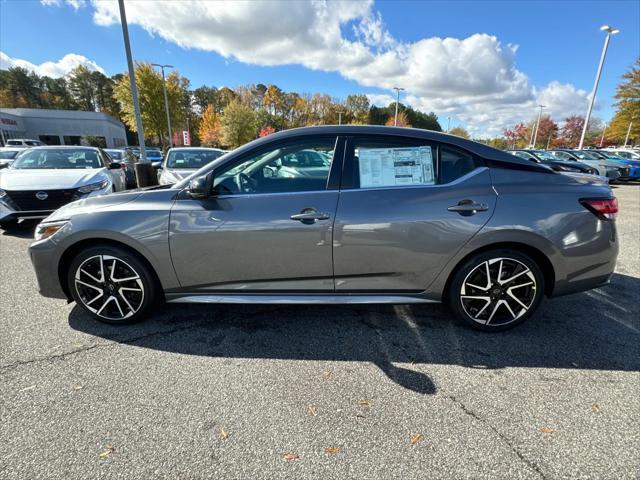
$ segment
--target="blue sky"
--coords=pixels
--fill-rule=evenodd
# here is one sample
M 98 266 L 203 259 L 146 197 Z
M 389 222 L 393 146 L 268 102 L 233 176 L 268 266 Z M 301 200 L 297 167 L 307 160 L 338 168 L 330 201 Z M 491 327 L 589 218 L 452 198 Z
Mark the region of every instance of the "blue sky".
M 249 83 L 273 83 L 288 91 L 328 93 L 341 99 L 350 93 L 370 93 L 372 101 L 387 102 L 391 86 L 399 83 L 408 89 L 404 100 L 420 110 L 434 110 L 445 124 L 447 115 L 479 135 L 493 135 L 518 120 L 528 121 L 535 116 L 536 103 L 549 103 L 549 112 L 557 119 L 586 110 L 587 93 L 591 91 L 604 36 L 598 29 L 604 22 L 622 30 L 612 39 L 598 93 L 598 118 L 609 119 L 616 83 L 640 53 L 639 1 L 485 1 L 419 2 L 393 1 L 330 3 L 323 5 L 292 1 L 269 3 L 264 1 L 226 4 L 209 2 L 189 6 L 184 2 L 157 4 L 150 2 L 127 3 L 133 52 L 136 59 L 174 64 L 196 87 L 204 84 L 232 86 Z M 126 69 L 121 30 L 114 16 L 117 7 L 111 2 L 94 3 L 81 0 L 0 0 L 0 48 L 3 68 L 23 61 L 40 73 L 44 62 L 54 62 L 46 71 L 61 74 L 79 62 L 88 63 L 110 75 Z M 70 53 L 80 57 L 62 59 Z

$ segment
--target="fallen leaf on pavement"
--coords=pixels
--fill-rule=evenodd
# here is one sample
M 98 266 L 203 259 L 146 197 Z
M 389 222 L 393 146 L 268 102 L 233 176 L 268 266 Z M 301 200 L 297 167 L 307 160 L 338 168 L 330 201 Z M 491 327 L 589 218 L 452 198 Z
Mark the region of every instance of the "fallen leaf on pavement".
M 112 444 L 107 444 L 105 447 L 105 449 L 99 453 L 99 457 L 101 458 L 105 458 L 111 455 L 115 450 L 115 449 Z
M 597 413 L 598 412 L 600 411 L 600 408 L 598 404 L 593 404 L 592 407 L 592 411 Z
M 424 436 L 421 434 L 418 434 L 411 436 L 410 440 L 412 445 L 414 445 L 423 440 Z
M 80 385 L 76 385 L 72 388 L 75 390 L 79 390 L 83 388 L 84 387 Z
M 295 453 L 291 452 L 284 455 L 283 458 L 286 461 L 295 461 L 299 460 L 299 456 Z
M 540 430 L 541 432 L 546 433 L 553 433 L 554 431 L 555 430 L 548 427 L 542 427 Z
M 315 405 L 308 405 L 308 415 L 312 416 L 316 416 L 317 414 L 317 409 Z
M 36 388 L 36 385 L 32 385 L 32 386 L 27 387 L 20 390 L 20 392 L 22 392 L 34 389 Z
M 331 455 L 333 455 L 339 453 L 340 449 L 335 447 L 327 447 L 329 448 L 325 448 L 325 453 Z
M 324 377 L 327 378 L 331 377 L 332 373 L 333 372 L 326 370 L 328 371 L 324 371 L 323 374 Z
M 221 428 L 220 430 L 220 434 L 221 438 L 226 439 L 230 436 L 230 433 L 224 430 L 224 428 Z
M 369 400 L 363 399 L 358 401 L 358 404 L 362 406 L 370 406 L 370 404 Z

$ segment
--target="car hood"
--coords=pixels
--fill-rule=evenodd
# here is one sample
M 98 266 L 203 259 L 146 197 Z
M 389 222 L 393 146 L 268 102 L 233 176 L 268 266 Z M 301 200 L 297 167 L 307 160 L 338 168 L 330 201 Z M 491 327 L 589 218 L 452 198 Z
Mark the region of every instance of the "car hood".
M 107 178 L 106 172 L 106 168 L 94 169 L 15 169 L 10 168 L 0 170 L 0 188 L 7 190 L 35 190 L 40 189 L 44 190 L 61 189 L 69 189 L 78 188 L 85 185 L 98 182 Z
M 600 185 L 608 185 L 608 178 L 603 176 L 574 172 L 561 172 L 561 174 L 567 176 L 571 177 L 579 183 L 583 184 Z

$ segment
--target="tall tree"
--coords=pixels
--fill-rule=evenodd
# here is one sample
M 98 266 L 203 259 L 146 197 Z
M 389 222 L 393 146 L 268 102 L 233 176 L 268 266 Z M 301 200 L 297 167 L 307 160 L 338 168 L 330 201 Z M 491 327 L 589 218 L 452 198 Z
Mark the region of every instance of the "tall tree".
M 583 116 L 573 115 L 566 118 L 563 126 L 561 130 L 561 141 L 564 146 L 571 147 L 576 147 L 579 143 L 585 120 Z
M 368 97 L 363 94 L 359 94 L 355 95 L 348 95 L 345 102 L 345 106 L 347 110 L 349 122 L 357 124 L 367 124 L 369 112 L 370 104 Z
M 222 126 L 219 115 L 214 110 L 213 104 L 209 104 L 206 108 L 203 113 L 199 123 L 198 134 L 201 144 L 210 147 L 217 147 L 221 146 L 222 140 Z
M 536 138 L 536 144 L 533 148 L 546 148 L 547 145 L 551 145 L 551 142 L 557 137 L 559 130 L 557 123 L 549 116 L 541 117 Z
M 470 139 L 470 135 L 468 131 L 465 128 L 461 127 L 456 127 L 452 129 L 448 132 L 452 135 L 458 136 L 466 139 Z
M 68 74 L 67 83 L 68 81 L 69 90 L 75 101 L 81 110 L 90 111 L 96 110 L 95 88 L 93 72 L 83 65 L 79 65 Z
M 136 63 L 135 74 L 138 91 L 141 114 L 145 135 L 156 137 L 159 143 L 164 147 L 168 144 L 166 116 L 164 101 L 162 79 L 161 74 L 154 69 L 150 63 Z M 184 115 L 185 109 L 184 100 L 186 86 L 178 71 L 174 70 L 166 78 L 166 86 L 171 122 L 174 128 L 184 124 Z M 115 87 L 114 95 L 121 107 L 123 120 L 133 131 L 137 131 L 134 111 L 128 75 L 123 75 Z
M 234 99 L 227 105 L 221 118 L 223 140 L 223 144 L 232 148 L 236 148 L 256 138 L 257 131 L 255 112 L 248 106 L 237 99 Z
M 630 124 L 632 124 L 630 135 L 630 143 L 640 143 L 640 57 L 638 57 L 634 65 L 622 77 L 622 81 L 617 85 L 615 97 L 617 99 L 616 106 L 616 111 L 607 130 L 607 137 L 614 139 L 619 143 L 624 142 Z
M 4 92 L 2 96 L 8 98 L 8 105 L 2 105 L 4 106 L 33 108 L 38 108 L 41 104 L 40 91 L 38 87 L 38 76 L 21 67 L 14 67 L 0 71 L 0 89 Z

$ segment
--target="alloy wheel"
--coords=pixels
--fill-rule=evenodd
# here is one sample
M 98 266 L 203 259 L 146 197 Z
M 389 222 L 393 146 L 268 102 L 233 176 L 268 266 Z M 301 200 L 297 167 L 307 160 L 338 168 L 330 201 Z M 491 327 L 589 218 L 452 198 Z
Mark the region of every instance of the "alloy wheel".
M 135 314 L 142 306 L 145 294 L 144 285 L 140 276 L 133 267 L 121 259 L 110 255 L 95 255 L 82 262 L 75 272 L 75 288 L 84 306 L 90 311 L 103 318 L 114 321 L 125 320 Z
M 473 268 L 463 281 L 460 293 L 460 301 L 465 312 L 473 321 L 486 326 L 502 326 L 514 322 L 527 313 L 531 307 L 536 297 L 537 282 L 532 271 L 521 261 L 510 258 L 499 257 L 485 261 Z

